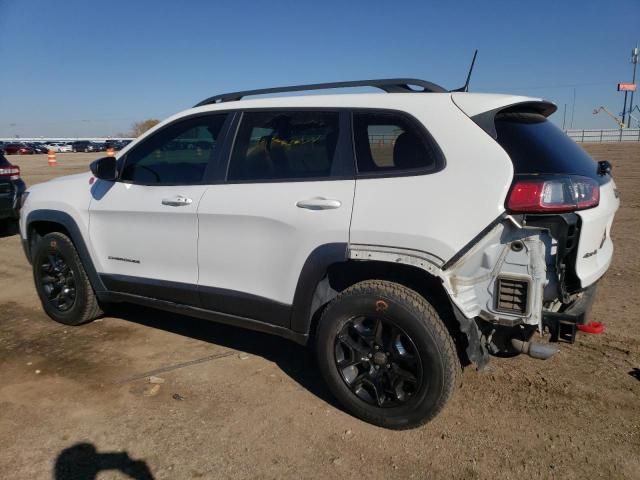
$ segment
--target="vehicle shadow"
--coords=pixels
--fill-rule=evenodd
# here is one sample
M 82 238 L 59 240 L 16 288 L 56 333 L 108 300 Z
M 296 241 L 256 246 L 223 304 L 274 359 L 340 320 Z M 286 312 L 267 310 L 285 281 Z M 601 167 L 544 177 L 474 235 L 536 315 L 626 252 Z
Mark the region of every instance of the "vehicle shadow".
M 634 368 L 629 372 L 628 372 L 630 376 L 634 377 L 636 380 L 640 381 L 640 368 Z
M 89 443 L 79 443 L 61 451 L 56 459 L 54 469 L 54 480 L 96 480 L 100 472 L 111 470 L 120 472 L 135 480 L 153 480 L 154 478 L 146 462 L 142 460 L 133 460 L 127 452 L 113 452 L 99 453 L 94 445 Z
M 311 349 L 277 336 L 182 315 L 131 304 L 114 304 L 109 311 L 109 316 L 129 321 L 153 328 L 157 328 L 173 333 L 262 357 L 274 363 L 286 374 L 300 385 L 319 398 L 338 409 L 343 410 L 328 389 L 319 372 Z

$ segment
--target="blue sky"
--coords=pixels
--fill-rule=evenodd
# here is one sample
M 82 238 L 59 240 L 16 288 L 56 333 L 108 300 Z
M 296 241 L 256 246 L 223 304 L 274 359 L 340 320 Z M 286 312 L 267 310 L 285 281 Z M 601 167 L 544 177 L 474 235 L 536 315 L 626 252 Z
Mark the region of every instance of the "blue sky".
M 548 98 L 560 106 L 555 120 L 562 124 L 563 104 L 567 105 L 567 127 L 571 119 L 574 86 L 576 94 L 573 128 L 615 128 L 613 121 L 602 114 L 592 115 L 593 108 L 603 105 L 618 113 L 622 108 L 622 94 L 614 90 L 618 81 L 631 81 L 630 49 L 640 40 L 640 0 L 592 1 L 402 1 L 229 1 L 67 0 L 60 2 L 41 0 L 0 0 L 0 136 L 65 135 L 108 135 L 127 130 L 133 121 L 151 117 L 164 118 L 215 93 L 288 84 L 399 76 L 425 78 L 452 89 L 462 85 L 474 47 L 480 50 L 471 86 L 472 91 L 512 92 Z

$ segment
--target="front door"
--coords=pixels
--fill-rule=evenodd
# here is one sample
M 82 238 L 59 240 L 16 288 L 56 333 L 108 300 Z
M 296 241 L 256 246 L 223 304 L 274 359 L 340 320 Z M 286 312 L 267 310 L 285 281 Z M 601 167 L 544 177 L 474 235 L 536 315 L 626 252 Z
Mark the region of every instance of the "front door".
M 114 291 L 150 297 L 198 306 L 197 284 L 198 280 L 197 251 L 198 226 L 197 209 L 219 157 L 218 140 L 226 124 L 227 114 L 206 114 L 179 120 L 159 129 L 136 145 L 119 160 L 119 180 L 115 182 L 99 182 L 94 186 L 90 212 L 90 235 L 98 270 L 107 288 Z

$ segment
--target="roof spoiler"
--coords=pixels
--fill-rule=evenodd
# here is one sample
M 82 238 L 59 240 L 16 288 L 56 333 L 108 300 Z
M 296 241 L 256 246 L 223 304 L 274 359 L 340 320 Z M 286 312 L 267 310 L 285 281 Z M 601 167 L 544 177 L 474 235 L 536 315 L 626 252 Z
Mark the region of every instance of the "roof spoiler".
M 494 139 L 498 138 L 495 125 L 495 118 L 497 114 L 502 113 L 516 112 L 525 113 L 536 113 L 548 117 L 557 110 L 557 106 L 550 102 L 543 100 L 538 101 L 524 101 L 502 106 L 488 111 L 471 116 L 470 117 L 475 123 Z

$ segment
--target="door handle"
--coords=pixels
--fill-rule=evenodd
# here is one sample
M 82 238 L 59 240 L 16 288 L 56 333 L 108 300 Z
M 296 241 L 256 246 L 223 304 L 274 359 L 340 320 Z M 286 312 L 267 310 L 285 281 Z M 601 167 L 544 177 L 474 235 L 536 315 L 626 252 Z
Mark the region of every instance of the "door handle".
M 174 196 L 176 197 L 162 199 L 162 205 L 178 207 L 179 206 L 184 206 L 189 205 L 192 203 L 192 199 L 181 195 Z
M 312 210 L 321 210 L 336 209 L 340 207 L 341 203 L 339 200 L 329 199 L 322 197 L 315 197 L 310 199 L 298 201 L 296 204 L 297 207 Z

